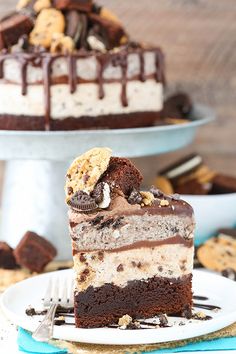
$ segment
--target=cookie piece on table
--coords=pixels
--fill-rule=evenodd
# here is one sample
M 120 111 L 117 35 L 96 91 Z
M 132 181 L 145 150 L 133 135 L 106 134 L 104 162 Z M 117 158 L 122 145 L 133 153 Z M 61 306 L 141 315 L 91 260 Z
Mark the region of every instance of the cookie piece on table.
M 16 260 L 13 253 L 13 249 L 5 242 L 0 242 L 0 268 L 7 269 L 14 269 L 19 268 L 19 267 L 16 262 Z
M 53 245 L 49 241 L 33 232 L 29 231 L 28 230 L 14 251 L 14 255 L 16 259 L 17 263 L 33 272 L 38 272 L 38 273 L 42 272 L 47 264 L 56 256 L 57 252 Z
M 223 235 L 219 235 L 219 237 L 215 237 L 210 239 L 204 244 L 197 249 L 197 256 L 201 264 L 205 267 L 209 269 L 221 272 L 226 269 L 230 268 L 236 271 L 236 239 L 229 236 Z

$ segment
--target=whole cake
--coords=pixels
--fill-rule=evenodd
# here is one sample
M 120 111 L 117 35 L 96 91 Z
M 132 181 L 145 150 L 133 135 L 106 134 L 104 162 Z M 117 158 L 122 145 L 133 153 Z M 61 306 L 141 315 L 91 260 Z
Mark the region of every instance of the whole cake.
M 118 18 L 107 9 L 94 4 L 92 0 L 20 0 L 15 11 L 0 21 L 0 129 L 19 130 L 70 130 L 100 128 L 121 128 L 147 126 L 152 125 L 159 119 L 163 104 L 164 65 L 162 51 L 158 48 L 143 45 L 130 40 Z
M 179 314 L 191 309 L 192 301 L 192 292 L 191 283 L 193 263 L 193 242 L 194 224 L 193 211 L 190 205 L 183 201 L 176 195 L 165 195 L 159 190 L 153 188 L 149 191 L 140 191 L 142 176 L 133 164 L 126 158 L 112 157 L 110 148 L 94 148 L 74 160 L 67 173 L 66 184 L 66 200 L 69 207 L 69 221 L 73 252 L 75 275 L 75 290 L 74 297 L 76 326 L 85 328 L 106 326 L 110 324 L 117 323 L 122 316 L 128 315 L 134 318 L 149 318 L 159 314 Z

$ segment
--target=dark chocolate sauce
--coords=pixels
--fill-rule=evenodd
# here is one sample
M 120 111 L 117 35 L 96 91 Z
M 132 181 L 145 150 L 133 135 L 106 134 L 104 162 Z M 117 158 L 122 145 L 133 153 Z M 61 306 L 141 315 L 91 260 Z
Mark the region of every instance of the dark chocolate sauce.
M 193 306 L 199 308 L 201 308 L 207 310 L 214 310 L 221 309 L 221 307 L 215 305 L 205 304 L 193 303 Z
M 200 300 L 204 301 L 209 300 L 209 298 L 204 296 L 194 295 L 193 298 L 195 300 Z
M 21 69 L 22 91 L 22 95 L 27 95 L 27 70 L 29 64 L 36 67 L 41 67 L 43 71 L 43 80 L 45 100 L 45 130 L 50 130 L 51 100 L 50 90 L 52 83 L 51 77 L 52 75 L 52 63 L 57 59 L 61 57 L 68 57 L 68 82 L 71 94 L 75 92 L 79 80 L 77 77 L 77 69 L 76 65 L 79 58 L 85 58 L 95 54 L 98 67 L 97 84 L 98 82 L 98 95 L 100 99 L 104 98 L 105 94 L 103 86 L 106 81 L 103 74 L 105 69 L 108 65 L 110 63 L 115 66 L 120 66 L 122 74 L 121 85 L 121 102 L 124 107 L 128 106 L 127 89 L 127 85 L 128 79 L 127 75 L 128 59 L 128 55 L 132 53 L 137 53 L 140 61 L 140 71 L 139 78 L 142 82 L 147 79 L 147 75 L 145 74 L 144 57 L 145 52 L 154 52 L 156 57 L 156 73 L 155 75 L 157 82 L 165 82 L 164 71 L 164 61 L 162 52 L 159 48 L 153 49 L 146 49 L 138 48 L 130 52 L 127 47 L 117 53 L 111 53 L 103 54 L 91 52 L 90 53 L 82 51 L 75 54 L 60 54 L 52 55 L 46 52 L 18 53 L 9 53 L 2 51 L 0 54 L 0 79 L 4 79 L 4 64 L 7 59 L 14 59 L 19 62 Z

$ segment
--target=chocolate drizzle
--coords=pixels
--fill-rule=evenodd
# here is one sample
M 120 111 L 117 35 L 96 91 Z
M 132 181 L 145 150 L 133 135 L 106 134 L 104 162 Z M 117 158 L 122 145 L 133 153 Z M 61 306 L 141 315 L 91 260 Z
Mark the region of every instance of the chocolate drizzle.
M 156 66 L 155 78 L 157 82 L 165 82 L 164 73 L 164 65 L 163 54 L 159 48 L 149 49 L 138 48 L 131 51 L 126 47 L 118 52 L 99 53 L 97 52 L 86 52 L 82 50 L 72 54 L 57 54 L 53 55 L 44 51 L 24 53 L 20 52 L 16 53 L 10 53 L 4 50 L 0 53 L 0 79 L 4 79 L 4 63 L 9 59 L 13 59 L 19 62 L 21 74 L 21 89 L 22 95 L 27 95 L 27 90 L 28 84 L 27 80 L 28 66 L 41 67 L 43 72 L 43 81 L 45 100 L 45 121 L 44 126 L 45 130 L 50 130 L 51 102 L 51 92 L 50 94 L 51 85 L 58 83 L 58 79 L 53 82 L 52 77 L 52 65 L 54 61 L 60 58 L 66 58 L 68 62 L 68 84 L 70 88 L 70 93 L 73 94 L 76 90 L 77 85 L 80 81 L 77 75 L 77 62 L 79 58 L 88 58 L 93 55 L 97 61 L 97 72 L 98 94 L 99 99 L 105 98 L 104 85 L 105 82 L 117 81 L 115 80 L 106 80 L 104 77 L 104 72 L 107 66 L 110 64 L 121 69 L 121 102 L 124 107 L 128 106 L 127 87 L 128 81 L 133 80 L 127 77 L 128 61 L 128 56 L 131 54 L 136 54 L 139 56 L 140 66 L 140 72 L 137 78 L 142 82 L 144 82 L 148 76 L 145 72 L 145 63 L 144 56 L 146 52 L 155 52 Z

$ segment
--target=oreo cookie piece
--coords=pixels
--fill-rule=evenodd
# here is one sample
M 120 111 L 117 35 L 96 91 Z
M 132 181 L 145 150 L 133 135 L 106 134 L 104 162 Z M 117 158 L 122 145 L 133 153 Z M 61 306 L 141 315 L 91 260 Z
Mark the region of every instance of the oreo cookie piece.
M 82 191 L 79 191 L 74 194 L 72 198 L 69 199 L 67 203 L 69 206 L 77 211 L 82 212 L 90 212 L 96 210 L 98 207 L 98 205 L 93 197 Z
M 69 10 L 65 15 L 66 24 L 66 28 L 65 35 L 71 37 L 73 40 L 77 49 L 82 48 L 83 48 L 87 49 L 87 45 L 86 36 L 87 38 L 88 25 L 87 16 L 75 10 Z
M 26 35 L 30 33 L 33 28 L 33 20 L 28 16 L 22 13 L 13 13 L 13 14 L 7 17 L 0 22 L 0 50 L 4 49 L 5 48 L 9 48 L 13 45 L 16 44 L 22 35 Z
M 101 178 L 100 177 L 100 182 L 107 182 L 111 186 L 115 186 L 119 188 L 127 196 L 129 196 L 133 189 L 139 190 L 143 178 L 141 174 L 137 168 L 133 164 L 128 158 L 111 157 L 109 164 L 107 169 Z
M 53 3 L 54 7 L 60 10 L 76 10 L 84 12 L 90 12 L 92 9 L 93 1 L 91 0 L 53 0 Z
M 171 96 L 165 100 L 163 109 L 162 113 L 162 117 L 165 118 L 170 118 L 185 119 L 189 118 L 189 116 L 192 110 L 193 106 L 192 101 L 189 95 L 185 94 L 187 93 L 178 93 Z
M 132 205 L 137 204 L 141 204 L 141 203 L 143 199 L 142 194 L 141 196 L 140 192 L 135 189 L 133 189 L 128 199 L 128 202 Z
M 189 174 L 189 173 L 194 171 L 203 164 L 203 160 L 201 156 L 195 153 L 192 153 L 178 160 L 174 163 L 165 168 L 160 171 L 159 172 L 160 175 L 165 177 L 171 180 L 174 180 L 182 176 Z

